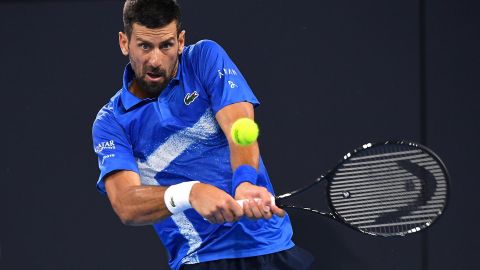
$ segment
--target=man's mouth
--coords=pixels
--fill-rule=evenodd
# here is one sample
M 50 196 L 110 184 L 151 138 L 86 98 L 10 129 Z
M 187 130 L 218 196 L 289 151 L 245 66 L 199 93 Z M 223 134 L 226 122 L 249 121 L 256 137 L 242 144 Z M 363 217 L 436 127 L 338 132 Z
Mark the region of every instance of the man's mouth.
M 154 81 L 159 81 L 163 76 L 163 74 L 161 73 L 147 72 L 146 74 L 149 80 Z

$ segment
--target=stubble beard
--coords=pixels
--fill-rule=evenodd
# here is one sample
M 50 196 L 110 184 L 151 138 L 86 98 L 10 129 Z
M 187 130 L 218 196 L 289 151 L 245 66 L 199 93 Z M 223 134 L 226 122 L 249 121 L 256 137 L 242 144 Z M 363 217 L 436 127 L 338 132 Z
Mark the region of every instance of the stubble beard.
M 135 82 L 141 90 L 145 92 L 148 96 L 158 96 L 163 90 L 167 85 L 171 78 L 166 78 L 165 75 L 161 75 L 166 79 L 162 82 L 158 83 L 152 82 L 148 82 L 145 80 L 146 74 L 141 77 L 136 77 L 134 80 Z
M 143 70 L 144 72 L 141 74 L 136 74 L 134 81 L 142 91 L 146 93 L 149 96 L 153 97 L 157 97 L 167 86 L 173 77 L 176 73 L 178 66 L 178 59 L 177 62 L 169 73 L 165 70 L 158 68 L 154 68 L 144 67 Z M 154 73 L 163 77 L 165 79 L 161 82 L 147 82 L 146 79 L 147 73 Z

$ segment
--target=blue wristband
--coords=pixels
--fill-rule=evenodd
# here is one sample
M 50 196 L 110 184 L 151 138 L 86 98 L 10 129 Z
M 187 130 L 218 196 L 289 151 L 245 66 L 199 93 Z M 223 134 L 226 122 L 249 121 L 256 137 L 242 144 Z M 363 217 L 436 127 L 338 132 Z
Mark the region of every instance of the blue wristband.
M 249 165 L 242 165 L 238 167 L 237 168 L 233 174 L 232 183 L 232 195 L 234 195 L 236 189 L 240 184 L 244 182 L 248 182 L 254 185 L 256 185 L 258 176 L 257 170 L 253 167 Z

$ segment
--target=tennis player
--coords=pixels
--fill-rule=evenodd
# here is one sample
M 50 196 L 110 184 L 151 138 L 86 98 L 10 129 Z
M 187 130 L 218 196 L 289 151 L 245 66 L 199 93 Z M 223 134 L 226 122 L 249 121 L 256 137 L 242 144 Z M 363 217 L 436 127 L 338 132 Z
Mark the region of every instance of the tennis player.
M 259 153 L 258 143 L 245 147 L 236 145 L 228 135 L 233 122 L 242 117 L 254 118 L 254 108 L 260 104 L 239 70 L 221 47 L 213 41 L 205 40 L 185 47 L 185 32 L 181 27 L 180 6 L 173 0 L 126 0 L 123 11 L 124 31 L 119 33 L 119 42 L 122 53 L 130 59 L 123 74 L 123 86 L 99 112 L 93 125 L 93 141 L 101 173 L 96 187 L 107 195 L 115 212 L 125 225 L 152 225 L 168 251 L 171 269 L 307 269 L 312 261 L 311 256 L 292 242 L 292 229 L 288 215 L 281 209 L 275 206 L 270 199 L 274 191 Z M 241 206 L 235 200 L 245 199 Z

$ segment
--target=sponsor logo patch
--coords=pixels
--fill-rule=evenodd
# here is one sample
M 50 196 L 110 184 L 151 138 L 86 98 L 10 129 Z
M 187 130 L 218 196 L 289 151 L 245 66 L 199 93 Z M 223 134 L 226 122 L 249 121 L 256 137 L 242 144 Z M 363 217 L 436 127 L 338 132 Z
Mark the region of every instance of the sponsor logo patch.
M 115 157 L 115 154 L 111 154 L 103 156 L 102 161 L 102 165 L 103 165 L 106 159 L 110 158 Z
M 228 81 L 229 86 L 230 84 L 230 88 L 234 89 L 232 88 L 236 88 L 239 86 L 237 85 L 232 81 Z
M 221 78 L 226 75 L 230 75 L 237 76 L 238 75 L 236 70 L 235 69 L 227 68 L 222 68 L 224 69 L 219 69 L 217 70 L 219 78 L 221 79 Z
M 105 149 L 111 149 L 111 150 L 115 149 L 115 144 L 113 140 L 109 140 L 111 141 L 102 142 L 95 146 L 94 150 L 96 153 L 100 153 Z

